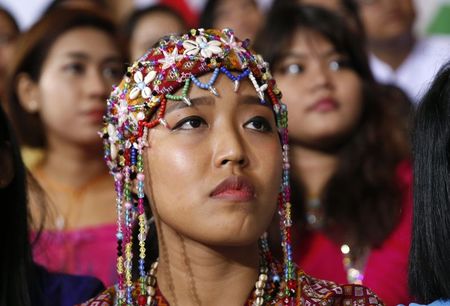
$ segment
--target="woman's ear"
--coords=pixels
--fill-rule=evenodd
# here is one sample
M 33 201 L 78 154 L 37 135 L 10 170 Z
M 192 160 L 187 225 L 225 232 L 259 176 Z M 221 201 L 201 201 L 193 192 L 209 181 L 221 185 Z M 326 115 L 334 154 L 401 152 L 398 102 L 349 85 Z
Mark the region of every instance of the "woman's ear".
M 40 107 L 39 91 L 37 83 L 31 79 L 29 75 L 25 73 L 22 73 L 17 76 L 16 85 L 17 93 L 19 101 L 21 105 L 27 112 L 31 113 L 35 113 L 39 111 Z

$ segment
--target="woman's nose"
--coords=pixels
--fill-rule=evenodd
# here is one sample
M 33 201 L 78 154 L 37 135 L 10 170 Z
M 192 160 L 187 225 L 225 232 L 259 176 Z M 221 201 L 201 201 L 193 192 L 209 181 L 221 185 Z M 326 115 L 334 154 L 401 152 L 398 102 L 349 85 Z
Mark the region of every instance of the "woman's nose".
M 248 163 L 248 157 L 245 148 L 244 141 L 238 131 L 234 129 L 227 128 L 225 132 L 220 133 L 216 137 L 216 150 L 215 163 L 216 167 L 232 166 L 245 167 Z

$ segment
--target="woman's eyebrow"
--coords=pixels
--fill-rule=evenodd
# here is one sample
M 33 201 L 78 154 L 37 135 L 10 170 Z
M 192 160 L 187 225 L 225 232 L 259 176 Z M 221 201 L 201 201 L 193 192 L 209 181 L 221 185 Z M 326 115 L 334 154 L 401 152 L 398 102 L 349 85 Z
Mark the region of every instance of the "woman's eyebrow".
M 191 105 L 192 106 L 190 106 L 185 103 L 181 101 L 171 101 L 167 104 L 166 113 L 167 114 L 175 110 L 181 109 L 189 107 L 194 107 L 200 105 L 213 105 L 215 104 L 215 100 L 213 97 L 209 96 L 203 96 L 199 97 L 190 99 Z
M 252 95 L 241 95 L 239 98 L 239 102 L 243 104 L 258 105 L 267 107 L 272 110 L 272 104 L 266 100 L 266 103 L 261 103 L 261 101 L 259 98 L 259 97 Z

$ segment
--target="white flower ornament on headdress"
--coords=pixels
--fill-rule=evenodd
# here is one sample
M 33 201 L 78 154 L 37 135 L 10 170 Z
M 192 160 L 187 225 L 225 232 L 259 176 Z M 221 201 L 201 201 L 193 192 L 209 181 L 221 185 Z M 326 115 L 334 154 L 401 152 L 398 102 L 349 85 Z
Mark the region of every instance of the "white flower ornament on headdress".
M 144 78 L 141 71 L 137 71 L 134 75 L 134 79 L 136 83 L 136 87 L 133 88 L 130 94 L 130 99 L 136 99 L 139 95 L 141 92 L 141 96 L 145 99 L 149 98 L 151 95 L 151 90 L 148 86 L 149 83 L 154 80 L 154 79 L 156 75 L 156 71 L 150 71 Z
M 176 46 L 171 53 L 169 53 L 164 50 L 162 50 L 162 51 L 164 55 L 164 59 L 160 59 L 159 62 L 163 64 L 161 68 L 163 70 L 165 70 L 171 67 L 176 63 L 182 59 L 183 57 L 182 55 L 178 54 L 178 49 Z
M 224 45 L 226 45 L 231 49 L 232 49 L 236 52 L 246 52 L 246 51 L 242 46 L 242 42 L 239 41 L 238 43 L 235 39 L 235 38 L 234 34 L 231 34 L 228 40 L 225 39 L 221 37 L 220 39 Z
M 203 57 L 208 58 L 212 57 L 213 54 L 219 54 L 223 51 L 220 47 L 221 44 L 220 41 L 214 40 L 209 41 L 203 36 L 196 36 L 195 41 L 191 40 L 187 40 L 183 42 L 183 46 L 185 49 L 184 54 L 186 55 L 193 56 L 198 55 L 199 51 Z

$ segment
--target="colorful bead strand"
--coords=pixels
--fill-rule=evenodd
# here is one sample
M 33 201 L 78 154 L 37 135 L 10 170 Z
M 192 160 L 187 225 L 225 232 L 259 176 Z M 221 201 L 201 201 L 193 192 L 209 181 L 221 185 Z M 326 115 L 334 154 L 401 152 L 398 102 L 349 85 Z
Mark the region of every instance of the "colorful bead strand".
M 217 91 L 213 86 L 213 85 L 217 79 L 218 76 L 220 71 L 219 68 L 215 68 L 213 72 L 213 74 L 207 84 L 200 81 L 193 75 L 191 75 L 191 79 L 196 86 L 202 89 L 209 90 L 216 96 L 220 96 L 219 95 Z

